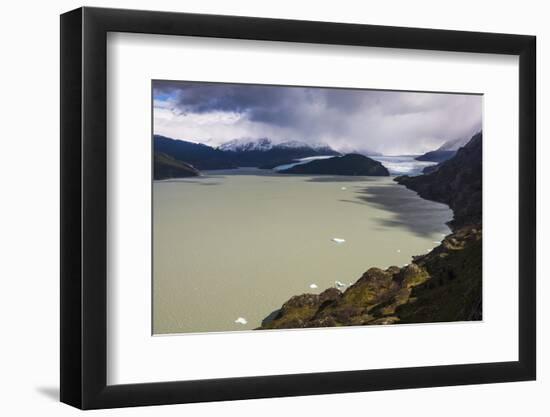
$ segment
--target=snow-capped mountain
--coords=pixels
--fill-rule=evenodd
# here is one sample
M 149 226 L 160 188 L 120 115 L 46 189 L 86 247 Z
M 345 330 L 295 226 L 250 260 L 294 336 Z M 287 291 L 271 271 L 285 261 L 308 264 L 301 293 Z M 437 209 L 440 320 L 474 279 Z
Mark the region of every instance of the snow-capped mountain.
M 251 151 L 265 151 L 269 150 L 273 148 L 273 144 L 271 140 L 267 138 L 253 139 L 242 138 L 240 139 L 234 139 L 224 143 L 219 146 L 218 145 L 218 149 L 224 151 L 242 152 Z
M 332 148 L 326 144 L 322 143 L 315 143 L 309 144 L 302 141 L 294 140 L 290 140 L 292 141 L 287 141 L 274 145 L 279 148 L 296 149 L 305 148 L 309 148 L 313 149 L 317 151 L 321 151 L 325 150 L 329 152 L 335 152 Z
M 229 141 L 215 148 L 202 144 L 155 135 L 154 140 L 155 152 L 167 155 L 178 161 L 188 163 L 200 170 L 227 169 L 242 167 L 255 167 L 270 169 L 277 166 L 294 162 L 303 158 L 311 157 L 340 155 L 340 153 L 323 144 L 310 145 L 299 141 L 290 141 L 279 143 L 273 143 L 268 137 L 254 140 L 246 139 L 240 139 Z
M 309 144 L 303 141 L 293 140 L 275 143 L 268 138 L 250 139 L 244 138 L 242 139 L 235 139 L 221 144 L 217 149 L 224 151 L 241 152 L 259 151 L 302 149 L 309 149 L 313 150 L 317 153 L 322 152 L 327 152 L 328 155 L 337 153 L 329 146 L 322 143 Z

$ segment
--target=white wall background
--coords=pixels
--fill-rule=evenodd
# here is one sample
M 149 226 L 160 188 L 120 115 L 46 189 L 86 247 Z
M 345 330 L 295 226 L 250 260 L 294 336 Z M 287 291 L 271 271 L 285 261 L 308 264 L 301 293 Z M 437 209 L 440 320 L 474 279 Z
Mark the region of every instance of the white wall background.
M 0 345 L 0 409 L 2 415 L 75 415 L 78 411 L 58 402 L 58 363 L 59 186 L 59 51 L 59 14 L 82 5 L 79 1 L 60 0 L 53 3 L 33 1 L 9 2 L 3 5 L 1 21 L 1 133 L 0 175 L 3 199 L 0 208 L 0 322 L 2 326 L 2 341 Z M 550 73 L 550 34 L 544 2 L 533 0 L 513 1 L 477 1 L 445 2 L 434 0 L 357 2 L 345 0 L 334 2 L 283 0 L 265 2 L 250 0 L 196 0 L 184 2 L 173 0 L 145 0 L 99 1 L 88 0 L 85 5 L 242 15 L 436 28 L 533 34 L 538 36 L 539 238 L 539 259 L 550 251 L 550 221 L 539 213 L 550 209 L 549 193 L 543 193 L 543 186 L 550 178 L 550 168 L 541 163 L 550 150 L 542 138 L 548 134 L 549 122 L 543 119 L 550 95 L 550 82 L 543 76 Z M 549 351 L 550 335 L 550 304 L 544 304 L 544 294 L 550 293 L 550 285 L 545 276 L 545 268 L 539 267 L 539 377 L 537 382 L 322 396 L 101 411 L 93 415 L 187 415 L 272 416 L 310 414 L 331 416 L 345 413 L 379 415 L 439 416 L 494 415 L 547 415 L 550 410 L 546 397 L 550 389 L 550 365 L 545 353 Z

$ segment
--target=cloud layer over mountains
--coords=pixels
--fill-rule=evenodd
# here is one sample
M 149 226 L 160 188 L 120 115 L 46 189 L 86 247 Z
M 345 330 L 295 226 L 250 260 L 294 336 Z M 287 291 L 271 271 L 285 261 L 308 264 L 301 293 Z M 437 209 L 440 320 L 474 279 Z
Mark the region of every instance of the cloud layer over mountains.
M 255 85 L 160 81 L 155 81 L 153 86 L 154 100 L 154 132 L 165 136 L 204 143 L 214 146 L 236 138 L 270 138 L 275 142 L 298 140 L 313 144 L 323 142 L 342 152 L 369 150 L 386 154 L 416 154 L 435 149 L 447 141 L 471 136 L 481 128 L 482 118 L 482 96 L 472 95 L 324 88 L 288 87 Z

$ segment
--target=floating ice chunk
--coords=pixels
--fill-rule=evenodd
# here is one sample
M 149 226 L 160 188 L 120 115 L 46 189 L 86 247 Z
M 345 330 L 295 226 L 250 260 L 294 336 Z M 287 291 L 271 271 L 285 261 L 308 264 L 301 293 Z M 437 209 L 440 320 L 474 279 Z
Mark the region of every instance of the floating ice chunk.
M 313 285 L 312 283 L 309 287 L 312 289 L 316 289 L 319 287 L 317 285 L 313 283 Z
M 347 190 L 347 187 L 341 187 L 341 190 Z
M 397 249 L 397 253 L 400 253 L 402 251 L 399 249 Z
M 339 288 L 345 287 L 346 285 L 346 284 L 340 281 L 336 280 L 335 282 L 335 286 Z
M 234 322 L 237 324 L 247 325 L 246 324 L 248 323 L 246 319 L 242 317 L 238 317 Z
M 331 240 L 336 243 L 339 244 L 345 243 L 345 239 L 339 238 L 332 238 Z
M 441 242 L 439 241 L 434 241 L 432 242 L 439 245 Z

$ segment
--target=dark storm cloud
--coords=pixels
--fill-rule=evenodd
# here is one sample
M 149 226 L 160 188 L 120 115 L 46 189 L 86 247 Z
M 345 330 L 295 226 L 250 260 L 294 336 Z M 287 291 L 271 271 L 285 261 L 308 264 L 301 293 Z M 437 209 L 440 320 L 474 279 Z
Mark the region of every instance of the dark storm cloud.
M 224 84 L 203 84 L 168 82 L 156 82 L 154 86 L 155 95 L 160 94 L 170 94 L 174 101 L 174 109 L 182 113 L 206 113 L 218 111 L 232 112 L 246 114 L 249 119 L 253 121 L 280 124 L 287 124 L 289 119 L 293 119 L 291 109 L 292 105 L 304 99 L 308 100 L 309 89 L 267 86 Z
M 308 141 L 324 141 L 335 147 L 361 149 L 366 148 L 385 152 L 412 151 L 416 149 L 433 147 L 447 140 L 471 134 L 481 127 L 481 97 L 469 95 L 321 88 L 288 87 L 256 85 L 155 81 L 154 86 L 155 98 L 177 115 L 204 115 L 224 113 L 239 115 L 239 120 L 233 127 L 244 136 L 270 136 L 276 140 L 297 139 Z M 213 134 L 208 134 L 208 125 L 204 125 L 204 137 L 216 140 Z M 260 125 L 269 135 L 261 135 Z

